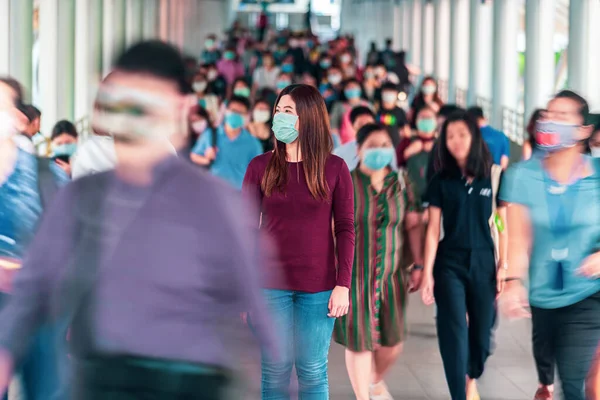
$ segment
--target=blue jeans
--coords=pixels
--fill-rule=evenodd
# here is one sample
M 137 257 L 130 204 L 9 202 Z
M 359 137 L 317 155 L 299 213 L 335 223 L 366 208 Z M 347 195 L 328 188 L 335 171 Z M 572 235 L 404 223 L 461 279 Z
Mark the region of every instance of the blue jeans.
M 329 400 L 328 371 L 328 356 L 335 319 L 328 317 L 328 304 L 331 292 L 307 293 L 284 290 L 264 289 L 264 295 L 280 339 L 280 354 L 277 360 L 272 359 L 268 354 L 263 353 L 262 364 L 262 400 L 285 400 L 290 399 L 289 387 L 292 368 L 295 364 L 298 378 L 299 389 L 298 400 Z

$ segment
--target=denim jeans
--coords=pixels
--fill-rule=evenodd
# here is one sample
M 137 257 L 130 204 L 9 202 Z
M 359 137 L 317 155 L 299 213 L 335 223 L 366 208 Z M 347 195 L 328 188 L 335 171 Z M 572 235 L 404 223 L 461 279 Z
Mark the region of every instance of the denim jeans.
M 268 354 L 263 353 L 262 366 L 262 400 L 285 400 L 290 399 L 289 387 L 292 368 L 295 364 L 298 377 L 299 391 L 298 400 L 329 400 L 328 372 L 328 356 L 335 319 L 328 317 L 328 304 L 331 292 L 307 293 L 284 290 L 264 289 L 264 295 L 280 339 L 281 350 L 277 360 L 272 359 Z

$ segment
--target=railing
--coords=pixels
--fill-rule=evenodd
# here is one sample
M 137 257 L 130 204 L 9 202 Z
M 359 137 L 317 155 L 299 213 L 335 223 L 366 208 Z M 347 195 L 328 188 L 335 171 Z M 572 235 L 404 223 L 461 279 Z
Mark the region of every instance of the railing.
M 502 129 L 509 139 L 515 142 L 521 146 L 524 142 L 524 132 L 525 128 L 524 123 L 524 113 L 516 110 L 504 107 L 502 110 Z
M 492 101 L 484 97 L 478 96 L 476 101 L 478 106 L 481 107 L 484 113 L 484 116 L 489 119 L 492 115 Z
M 459 88 L 457 88 L 456 91 L 456 99 L 455 101 L 458 106 L 465 108 L 467 107 L 467 90 Z
M 76 121 L 75 122 L 74 124 L 80 137 L 82 141 L 85 141 L 91 133 L 90 129 L 90 125 L 89 116 L 85 116 Z
M 448 102 L 448 85 L 447 81 L 440 79 L 439 78 L 437 82 L 438 88 L 438 93 L 443 102 L 446 103 Z

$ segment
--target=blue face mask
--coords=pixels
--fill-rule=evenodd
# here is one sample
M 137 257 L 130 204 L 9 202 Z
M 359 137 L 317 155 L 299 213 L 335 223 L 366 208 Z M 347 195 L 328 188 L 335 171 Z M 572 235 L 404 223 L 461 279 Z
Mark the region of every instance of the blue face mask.
M 276 85 L 277 87 L 277 89 L 282 90 L 291 84 L 291 82 L 287 81 L 278 81 Z
M 53 150 L 54 156 L 66 156 L 70 157 L 74 154 L 77 149 L 77 144 L 75 143 L 68 143 L 70 144 L 65 144 L 54 146 L 53 145 Z
M 234 95 L 247 98 L 250 97 L 251 93 L 251 92 L 250 88 L 245 87 L 243 88 L 239 88 L 234 90 Z
M 331 65 L 331 61 L 327 60 L 322 60 L 320 63 L 321 68 L 326 69 L 328 69 Z
M 578 143 L 576 136 L 579 126 L 573 124 L 569 124 L 553 121 L 537 121 L 536 126 L 536 142 L 540 150 L 549 153 L 572 147 Z
M 361 90 L 358 88 L 355 88 L 351 89 L 346 89 L 344 92 L 345 95 L 347 99 L 356 99 L 360 97 L 361 95 Z
M 373 171 L 377 171 L 382 169 L 388 166 L 392 163 L 395 151 L 393 147 L 387 148 L 376 148 L 364 149 L 362 161 L 365 166 L 369 169 Z
M 298 116 L 290 114 L 284 113 L 277 113 L 273 118 L 273 124 L 272 128 L 274 133 L 275 138 L 279 141 L 288 144 L 292 143 L 299 137 L 299 133 L 295 126 L 298 120 Z
M 244 117 L 240 114 L 233 112 L 228 112 L 225 117 L 225 123 L 233 129 L 238 129 L 243 127 L 244 125 Z
M 294 67 L 293 64 L 283 64 L 281 67 L 281 71 L 284 73 L 291 73 L 294 71 Z

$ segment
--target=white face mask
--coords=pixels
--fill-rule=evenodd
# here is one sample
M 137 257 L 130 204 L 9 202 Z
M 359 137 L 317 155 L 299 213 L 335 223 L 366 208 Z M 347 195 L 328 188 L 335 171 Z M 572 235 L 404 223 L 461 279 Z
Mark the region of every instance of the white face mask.
M 206 130 L 207 126 L 207 121 L 205 120 L 200 120 L 192 123 L 192 128 L 194 132 L 200 134 Z
M 342 80 L 342 76 L 340 75 L 334 74 L 336 75 L 332 75 L 328 76 L 328 78 L 329 82 L 333 85 L 338 85 Z
M 216 70 L 211 70 L 207 72 L 207 77 L 209 81 L 214 81 L 218 76 L 218 71 Z
M 197 81 L 199 82 L 194 82 L 192 86 L 193 90 L 197 93 L 201 93 L 204 92 L 207 86 L 207 82 L 203 81 Z
M 599 158 L 600 158 L 600 147 L 591 147 L 591 153 L 592 157 Z
M 254 110 L 253 114 L 253 118 L 254 122 L 260 123 L 264 123 L 268 121 L 271 117 L 271 112 L 268 110 Z

